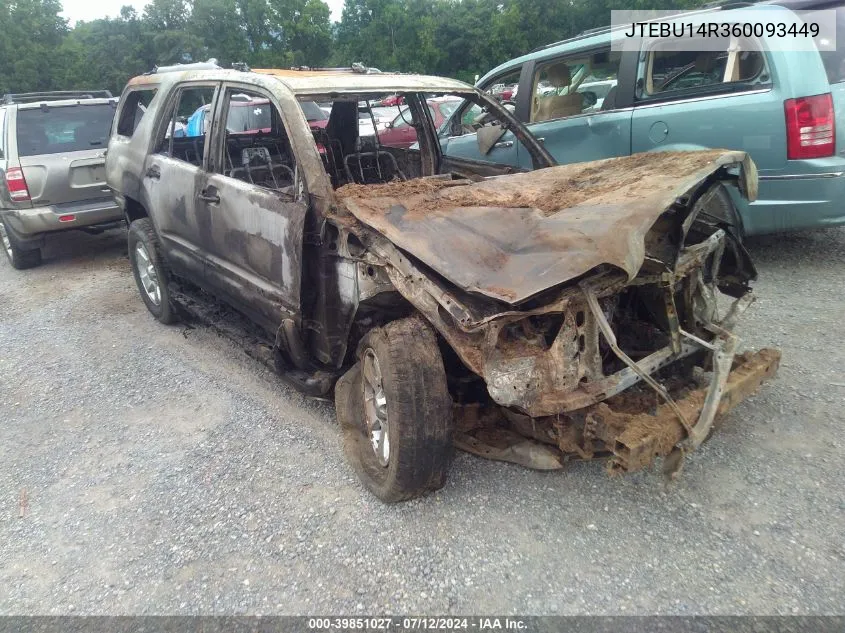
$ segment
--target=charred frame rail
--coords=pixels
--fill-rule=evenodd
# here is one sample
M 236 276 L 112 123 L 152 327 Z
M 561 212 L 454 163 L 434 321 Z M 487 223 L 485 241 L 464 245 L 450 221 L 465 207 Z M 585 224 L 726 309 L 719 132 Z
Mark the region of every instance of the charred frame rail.
M 679 470 L 690 439 L 696 438 L 695 446 L 707 438 L 710 430 L 739 403 L 755 393 L 764 382 L 776 374 L 781 356 L 778 350 L 764 349 L 754 353 L 747 353 L 734 357 L 722 389 L 713 391 L 712 385 L 690 390 L 673 401 L 685 418 L 692 421 L 692 433 L 685 429 L 673 408 L 666 404 L 657 405 L 652 412 L 629 412 L 631 403 L 626 401 L 627 393 L 570 414 L 534 419 L 495 407 L 481 408 L 477 405 L 455 406 L 458 430 L 455 441 L 457 448 L 484 458 L 514 463 L 537 470 L 554 470 L 563 468 L 566 461 L 608 458 L 608 469 L 611 474 L 623 474 L 648 468 L 657 457 L 664 457 L 671 467 L 663 469 L 669 473 Z M 703 411 L 709 392 L 720 393 L 720 398 L 705 431 Z
M 678 444 L 685 448 L 697 448 L 707 437 L 715 421 L 727 414 L 740 402 L 755 393 L 766 380 L 774 376 L 779 366 L 781 353 L 773 349 L 764 349 L 752 354 L 748 353 L 737 357 L 730 356 L 727 365 L 729 372 L 721 382 L 715 376 L 702 405 L 703 390 L 694 391 L 676 403 L 689 419 L 698 417 L 690 437 L 667 405 L 658 406 L 655 415 L 641 414 L 634 415 L 616 412 L 606 405 L 597 405 L 590 415 L 593 422 L 625 430 L 616 436 L 611 445 L 613 454 L 609 466 L 611 472 L 622 473 L 643 469 L 651 464 L 655 456 L 669 456 Z M 722 389 L 713 389 L 718 385 L 723 385 Z

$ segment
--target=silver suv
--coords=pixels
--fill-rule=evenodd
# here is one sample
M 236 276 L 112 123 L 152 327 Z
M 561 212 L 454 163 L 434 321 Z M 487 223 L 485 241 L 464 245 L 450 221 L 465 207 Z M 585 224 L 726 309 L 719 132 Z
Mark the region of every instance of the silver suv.
M 48 233 L 77 229 L 95 232 L 122 221 L 122 212 L 105 183 L 105 155 L 117 100 L 107 91 L 6 94 L 0 105 L 0 231 L 5 253 L 16 269 L 30 268 L 41 264 L 41 248 Z

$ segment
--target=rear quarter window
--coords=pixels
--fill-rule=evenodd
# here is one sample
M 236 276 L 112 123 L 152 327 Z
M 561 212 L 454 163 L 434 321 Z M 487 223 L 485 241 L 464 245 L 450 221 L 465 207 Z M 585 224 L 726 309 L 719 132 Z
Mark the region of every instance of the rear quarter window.
M 17 114 L 17 137 L 18 155 L 25 156 L 62 153 L 105 148 L 108 144 L 114 113 L 113 104 L 100 104 L 82 105 L 75 105 L 28 109 L 20 109 Z
M 140 89 L 129 92 L 124 98 L 120 108 L 117 130 L 117 134 L 121 136 L 132 137 L 146 113 L 149 106 L 157 91 L 156 89 Z

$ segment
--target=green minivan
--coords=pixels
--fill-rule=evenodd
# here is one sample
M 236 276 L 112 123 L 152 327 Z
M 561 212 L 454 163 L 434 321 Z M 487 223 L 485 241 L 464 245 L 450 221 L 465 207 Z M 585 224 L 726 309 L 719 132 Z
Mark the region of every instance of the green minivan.
M 820 0 L 779 0 L 737 9 L 719 8 L 680 14 L 669 20 L 697 23 L 724 23 L 747 18 L 751 10 L 764 22 L 803 24 L 796 10 L 834 9 L 839 51 L 790 51 L 763 37 L 734 38 L 724 50 L 693 51 L 689 41 L 681 47 L 666 39 L 639 39 L 635 49 L 611 45 L 625 35 L 624 29 L 600 29 L 538 50 L 498 66 L 478 82 L 479 89 L 488 91 L 497 85 L 515 86 L 507 103 L 561 164 L 596 160 L 642 152 L 722 148 L 748 151 L 759 169 L 759 195 L 755 203 L 733 197 L 745 236 L 845 224 L 845 7 Z M 517 169 L 532 169 L 531 156 L 509 132 L 482 157 L 471 122 L 476 115 L 467 103 L 439 130 L 444 154 L 513 165 Z

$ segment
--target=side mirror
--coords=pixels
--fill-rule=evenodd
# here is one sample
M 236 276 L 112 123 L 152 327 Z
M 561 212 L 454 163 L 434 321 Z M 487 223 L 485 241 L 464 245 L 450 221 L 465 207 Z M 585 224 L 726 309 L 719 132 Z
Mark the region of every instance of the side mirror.
M 393 129 L 394 125 L 392 121 L 391 122 L 387 122 L 385 125 L 385 130 Z
M 593 106 L 597 103 L 598 99 L 596 93 L 591 91 L 586 91 L 582 93 L 582 98 L 583 108 L 589 108 Z

